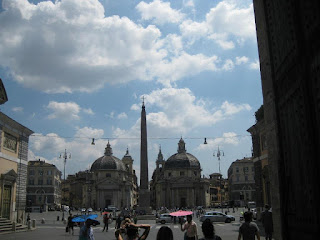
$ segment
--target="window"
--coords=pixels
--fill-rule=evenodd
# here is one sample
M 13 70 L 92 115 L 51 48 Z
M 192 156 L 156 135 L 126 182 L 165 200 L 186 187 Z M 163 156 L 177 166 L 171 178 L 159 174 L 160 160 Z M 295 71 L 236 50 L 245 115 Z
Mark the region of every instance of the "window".
M 245 176 L 245 181 L 248 181 L 248 176 Z
M 52 185 L 52 178 L 47 178 L 47 185 Z
M 47 173 L 47 175 L 50 175 L 48 176 L 52 175 L 52 170 L 48 170 Z
M 168 177 L 171 177 L 171 172 L 169 172 L 168 175 Z
M 34 175 L 35 172 L 34 169 L 30 169 L 29 171 L 29 175 Z
M 237 166 L 236 168 L 236 172 L 238 173 L 239 172 L 239 168 Z
M 236 182 L 239 182 L 240 178 L 239 176 L 236 176 Z
M 38 170 L 38 175 L 42 176 L 43 174 L 43 170 Z
M 38 185 L 43 185 L 43 179 L 38 179 Z
M 195 171 L 194 170 L 194 175 L 197 176 L 197 172 Z
M 184 176 L 185 175 L 184 171 L 180 171 L 180 176 Z
M 34 185 L 34 179 L 33 178 L 29 178 L 29 185 Z
M 111 177 L 111 173 L 106 173 L 106 178 L 107 178 Z

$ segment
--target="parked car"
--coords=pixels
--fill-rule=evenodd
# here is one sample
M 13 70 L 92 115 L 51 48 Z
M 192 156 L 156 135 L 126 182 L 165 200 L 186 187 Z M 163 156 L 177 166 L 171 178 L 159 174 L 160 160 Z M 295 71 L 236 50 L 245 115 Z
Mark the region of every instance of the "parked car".
M 207 219 L 210 219 L 211 222 L 224 222 L 229 223 L 233 221 L 235 221 L 235 217 L 231 215 L 227 215 L 223 213 L 215 211 L 209 211 L 211 212 L 207 212 L 202 216 L 200 217 L 200 221 L 203 222 Z
M 89 213 L 93 211 L 93 209 L 92 208 L 88 208 L 87 211 Z
M 163 213 L 165 214 L 159 214 L 161 215 L 157 218 L 156 219 L 156 223 L 162 223 L 160 224 L 171 223 L 173 221 L 173 217 L 168 213 Z
M 110 205 L 106 208 L 105 209 L 105 210 L 110 212 L 119 211 L 119 209 L 117 207 Z
M 83 213 L 86 212 L 86 208 L 81 208 L 81 212 Z

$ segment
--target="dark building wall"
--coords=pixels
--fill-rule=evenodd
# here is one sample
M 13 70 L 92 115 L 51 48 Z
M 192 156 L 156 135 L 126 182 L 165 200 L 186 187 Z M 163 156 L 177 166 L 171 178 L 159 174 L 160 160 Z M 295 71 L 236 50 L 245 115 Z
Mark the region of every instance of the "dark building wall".
M 320 200 L 317 181 L 319 172 L 320 134 L 319 130 L 320 122 L 320 42 L 318 37 L 320 30 L 320 2 L 316 0 L 279 0 L 275 1 L 269 0 L 253 0 L 256 23 L 262 85 L 264 101 L 264 116 L 267 132 L 268 156 L 270 167 L 270 182 L 275 235 L 275 239 L 319 239 L 319 215 L 317 209 Z

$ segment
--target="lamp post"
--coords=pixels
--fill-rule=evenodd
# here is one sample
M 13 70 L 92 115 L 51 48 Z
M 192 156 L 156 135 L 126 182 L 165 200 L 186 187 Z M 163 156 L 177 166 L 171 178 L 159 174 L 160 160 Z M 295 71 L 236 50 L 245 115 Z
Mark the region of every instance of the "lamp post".
M 221 155 L 221 153 L 223 157 L 224 155 L 224 151 L 219 149 L 219 145 L 218 148 L 218 150 L 215 150 L 213 153 L 214 158 L 216 156 L 218 159 L 219 166 L 220 182 L 220 206 L 222 210 L 223 213 L 222 200 L 222 193 L 221 178 L 222 178 L 220 165 Z
M 60 154 L 59 158 L 63 158 L 64 160 L 64 187 L 65 185 L 65 179 L 66 181 L 65 174 L 65 169 L 66 161 L 69 157 L 70 160 L 71 156 L 71 153 L 66 151 L 66 148 L 65 151 L 61 153 Z M 62 210 L 63 212 L 62 221 L 64 221 L 65 220 L 64 215 L 64 207 Z M 62 189 L 63 191 L 61 192 L 64 192 L 64 188 Z M 64 193 L 63 195 L 65 195 Z

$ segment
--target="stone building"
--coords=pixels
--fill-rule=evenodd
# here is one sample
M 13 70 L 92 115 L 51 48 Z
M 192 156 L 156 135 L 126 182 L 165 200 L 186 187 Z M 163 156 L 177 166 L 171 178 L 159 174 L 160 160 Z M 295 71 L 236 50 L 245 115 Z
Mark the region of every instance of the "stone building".
M 228 180 L 222 177 L 222 174 L 218 173 L 213 173 L 209 175 L 210 191 L 209 189 L 210 195 L 210 206 L 213 207 L 217 207 L 229 202 L 229 201 Z
M 266 135 L 267 133 L 265 127 L 263 109 L 263 104 L 256 113 L 256 123 L 247 130 L 252 136 L 252 156 L 254 165 L 256 192 L 256 203 L 258 212 L 258 216 L 263 210 L 263 207 L 267 204 L 272 205 L 270 189 L 270 179 L 267 142 L 266 141 Z
M 209 182 L 207 178 L 201 178 L 201 168 L 200 163 L 196 157 L 186 151 L 184 140 L 181 138 L 178 144 L 178 152 L 170 157 L 165 161 L 160 148 L 156 163 L 156 168 L 153 173 L 151 184 L 150 183 L 152 208 L 166 207 L 170 208 L 177 207 L 187 207 L 202 206 L 207 207 L 210 203 Z
M 261 78 L 263 94 L 264 118 L 267 135 L 268 156 L 273 217 L 274 239 L 317 239 L 320 234 L 320 219 L 317 211 L 320 200 L 320 193 L 318 183 L 318 178 L 320 170 L 319 158 L 320 152 L 320 112 L 319 108 L 320 88 L 320 42 L 318 37 L 320 29 L 320 6 L 319 1 L 313 0 L 308 1 L 302 0 L 281 0 L 277 1 L 267 0 L 253 0 L 258 44 Z
M 26 192 L 27 170 L 27 166 L 28 162 L 27 158 L 28 154 L 28 147 L 29 137 L 33 132 L 33 131 L 22 125 L 1 112 L 0 113 L 0 179 L 0 215 L 14 221 L 21 222 L 25 220 Z
M 116 206 L 120 209 L 125 207 L 130 208 L 137 204 L 138 189 L 137 188 L 137 179 L 133 165 L 133 160 L 129 153 L 128 148 L 122 160 L 114 156 L 109 141 L 106 147 L 104 155 L 96 160 L 94 162 L 91 166 L 92 180 L 86 187 L 86 192 L 90 191 L 91 192 L 90 204 L 92 208 L 104 208 L 110 205 Z
M 41 208 L 42 211 L 46 211 L 52 209 L 59 209 L 61 206 L 61 172 L 55 165 L 47 163 L 40 160 L 34 161 L 28 161 L 27 186 L 27 206 L 32 212 L 32 208 L 37 207 Z
M 255 201 L 255 193 L 254 168 L 254 164 L 252 158 L 245 158 L 238 160 L 234 161 L 230 166 L 228 170 L 229 192 L 229 199 L 234 202 L 234 206 L 246 206 L 247 202 L 251 201 Z

